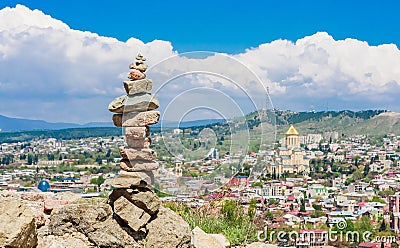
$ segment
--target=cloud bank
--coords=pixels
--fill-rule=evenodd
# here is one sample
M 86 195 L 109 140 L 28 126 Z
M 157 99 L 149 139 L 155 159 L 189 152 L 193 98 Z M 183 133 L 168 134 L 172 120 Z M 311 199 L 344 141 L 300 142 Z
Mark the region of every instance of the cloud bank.
M 178 78 L 160 91 L 161 104 L 168 102 L 183 91 L 195 87 L 201 87 L 217 89 L 232 97 L 238 104 L 250 95 L 257 102 L 265 101 L 265 95 L 261 89 L 268 86 L 275 107 L 283 109 L 303 110 L 341 109 L 385 108 L 396 111 L 400 111 L 396 98 L 400 93 L 400 51 L 394 44 L 371 46 L 365 42 L 353 39 L 335 40 L 328 33 L 320 32 L 295 41 L 278 40 L 248 49 L 242 53 L 225 56 L 216 55 L 205 58 L 190 58 L 179 55 L 170 42 L 158 40 L 146 43 L 134 38 L 121 42 L 114 38 L 100 36 L 94 33 L 70 29 L 68 25 L 45 14 L 38 10 L 31 10 L 19 4 L 14 8 L 5 8 L 0 11 L 0 102 L 0 114 L 17 117 L 71 122 L 110 121 L 110 115 L 105 108 L 113 98 L 123 94 L 122 82 L 129 71 L 128 66 L 139 51 L 149 58 L 149 76 L 155 83 L 155 90 L 173 75 L 178 75 L 190 71 L 209 71 L 228 76 L 232 81 L 217 76 L 201 73 L 196 75 L 190 74 Z M 194 102 L 207 101 L 207 94 L 202 94 L 203 90 L 186 97 Z M 261 80 L 262 86 L 257 81 L 257 76 Z M 233 82 L 238 82 L 240 90 Z M 249 106 L 244 112 L 252 110 Z M 194 99 L 192 95 L 197 95 L 198 99 Z

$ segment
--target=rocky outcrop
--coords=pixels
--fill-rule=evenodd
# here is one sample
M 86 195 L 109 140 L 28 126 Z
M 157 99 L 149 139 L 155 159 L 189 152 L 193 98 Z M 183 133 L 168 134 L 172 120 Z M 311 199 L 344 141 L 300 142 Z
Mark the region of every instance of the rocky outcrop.
M 42 237 L 38 247 L 153 247 L 155 248 L 190 247 L 191 237 L 191 233 L 189 225 L 178 215 L 171 210 L 161 207 L 160 200 L 149 190 L 130 192 L 127 200 L 125 192 L 120 191 L 109 197 L 112 199 L 117 198 L 111 206 L 105 203 L 99 203 L 95 205 L 85 204 L 70 204 L 56 209 L 52 212 L 48 229 L 47 234 Z M 68 244 L 69 241 L 72 244 L 68 246 L 63 244 Z M 60 246 L 51 246 L 57 244 Z
M 187 248 L 191 247 L 191 231 L 189 225 L 178 215 L 171 210 L 166 208 L 161 208 L 158 213 L 156 218 L 147 225 L 146 229 L 148 233 L 146 239 L 146 248 L 169 248 L 178 247 Z
M 34 216 L 31 210 L 23 203 L 16 200 L 10 199 L 0 198 L 0 243 L 2 247 L 17 248 L 29 248 L 37 246 L 37 231 Z
M 69 234 L 68 238 L 80 239 L 81 240 L 88 245 L 99 247 L 143 247 L 135 240 L 133 236 L 128 234 L 113 217 L 113 212 L 110 205 L 103 203 L 95 205 L 77 204 L 71 204 L 57 209 L 51 214 L 50 223 L 48 229 L 49 235 L 54 237 L 59 240 Z

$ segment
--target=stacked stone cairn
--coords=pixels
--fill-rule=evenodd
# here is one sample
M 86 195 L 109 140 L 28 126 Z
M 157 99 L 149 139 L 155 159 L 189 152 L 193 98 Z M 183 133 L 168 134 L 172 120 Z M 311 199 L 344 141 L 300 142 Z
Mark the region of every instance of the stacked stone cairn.
M 152 171 L 158 169 L 159 165 L 156 161 L 156 152 L 148 147 L 151 143 L 149 125 L 155 124 L 159 121 L 160 111 L 155 111 L 159 106 L 159 102 L 155 95 L 148 93 L 152 88 L 152 81 L 146 78 L 145 72 L 147 69 L 147 65 L 143 63 L 146 59 L 140 54 L 136 56 L 136 61 L 129 66 L 130 72 L 128 76 L 129 80 L 124 82 L 124 87 L 127 94 L 117 98 L 110 103 L 108 108 L 111 112 L 115 113 L 112 118 L 115 126 L 123 128 L 126 144 L 127 146 L 118 148 L 122 159 L 119 166 L 121 170 L 118 176 L 110 180 L 110 185 L 114 188 L 109 197 L 109 202 L 112 207 L 115 218 L 135 232 L 144 231 L 146 226 L 152 218 L 155 218 L 160 208 L 161 203 L 157 196 L 151 191 L 154 183 L 154 175 Z

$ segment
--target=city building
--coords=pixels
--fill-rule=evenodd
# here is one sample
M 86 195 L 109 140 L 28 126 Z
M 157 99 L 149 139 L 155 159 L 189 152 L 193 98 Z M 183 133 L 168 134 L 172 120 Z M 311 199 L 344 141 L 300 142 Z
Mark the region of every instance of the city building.
M 276 149 L 272 161 L 267 161 L 266 168 L 265 170 L 267 174 L 273 175 L 275 177 L 280 177 L 284 174 L 301 173 L 309 173 L 310 170 L 309 165 L 309 160 L 306 155 L 306 151 L 300 147 L 299 136 L 298 132 L 292 124 L 285 134 L 285 145 Z

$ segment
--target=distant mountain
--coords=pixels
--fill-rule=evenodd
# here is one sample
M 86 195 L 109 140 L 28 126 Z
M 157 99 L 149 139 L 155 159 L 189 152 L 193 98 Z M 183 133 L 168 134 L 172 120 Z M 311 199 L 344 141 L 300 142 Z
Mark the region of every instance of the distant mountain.
M 61 123 L 63 122 L 54 123 L 41 120 L 34 120 L 18 118 L 12 118 L 0 115 L 0 129 L 4 132 L 32 131 L 35 130 L 56 130 L 74 128 L 79 128 L 102 127 L 114 127 L 113 122 L 92 122 L 84 124 L 68 123 Z M 180 123 L 172 121 L 164 121 L 163 124 L 164 127 L 177 127 L 184 128 L 195 126 L 202 126 L 217 123 L 224 122 L 224 119 L 210 119 L 206 120 L 185 121 Z M 152 127 L 160 127 L 162 123 L 158 123 Z
M 384 110 L 372 110 L 354 111 L 344 110 L 341 111 L 302 112 L 276 111 L 276 120 L 278 136 L 282 137 L 284 133 L 287 129 L 289 124 L 294 124 L 296 128 L 301 134 L 314 133 L 322 133 L 328 131 L 336 131 L 340 134 L 350 136 L 355 134 L 359 134 L 377 136 L 382 136 L 389 133 L 400 135 L 400 113 L 392 112 Z M 257 118 L 254 112 L 251 118 Z
M 216 124 L 221 123 L 227 121 L 223 119 L 208 119 L 204 120 L 201 120 L 185 121 L 178 123 L 180 122 L 174 121 L 162 121 L 163 127 L 180 128 L 184 128 L 200 126 L 204 126 L 212 124 Z M 161 122 L 160 122 L 153 126 L 154 127 L 161 127 Z
M 71 128 L 97 127 L 111 127 L 113 126 L 112 122 L 93 122 L 81 125 L 82 124 L 70 123 L 61 123 L 63 122 L 54 123 L 41 120 L 34 120 L 18 118 L 12 118 L 0 115 L 0 129 L 4 132 L 28 131 L 35 130 L 55 130 Z

